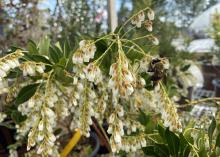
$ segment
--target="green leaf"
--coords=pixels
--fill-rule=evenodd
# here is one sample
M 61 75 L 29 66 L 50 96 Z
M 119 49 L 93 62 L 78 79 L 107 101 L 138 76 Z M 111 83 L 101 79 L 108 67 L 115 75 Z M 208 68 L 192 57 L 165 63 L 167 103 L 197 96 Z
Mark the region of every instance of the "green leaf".
M 180 139 L 180 153 L 179 157 L 188 157 L 190 152 L 191 147 L 186 139 L 183 135 L 182 133 L 179 135 Z
M 29 40 L 27 44 L 27 50 L 32 54 L 38 54 L 38 49 L 36 44 L 31 40 Z
M 211 157 L 217 157 L 215 152 L 212 152 L 210 156 Z
M 165 137 L 165 130 L 159 123 L 157 127 L 159 133 L 163 140 Z
M 189 69 L 191 65 L 190 64 L 186 64 L 188 65 L 184 65 L 183 68 L 182 66 L 180 70 L 184 72 L 185 72 Z
M 61 57 L 62 59 L 63 55 L 59 48 L 55 46 L 50 46 L 49 51 L 49 56 L 51 60 L 55 63 L 58 63 L 60 59 Z
M 11 113 L 11 119 L 17 124 L 21 123 L 22 122 L 26 119 L 26 117 L 22 115 L 19 111 L 15 110 L 12 112 Z
M 45 56 L 41 55 L 39 55 L 33 54 L 33 55 L 25 53 L 25 56 L 24 57 L 29 60 L 37 62 L 40 62 L 48 64 L 53 64 L 49 61 L 51 60 L 48 60 Z
M 220 149 L 220 133 L 219 133 L 216 139 L 216 147 L 219 147 Z
M 25 102 L 31 98 L 35 93 L 39 84 L 40 83 L 34 83 L 36 84 L 31 84 L 24 87 L 20 90 L 15 101 L 16 104 L 21 104 Z
M 210 147 L 212 143 L 212 139 L 214 131 L 216 127 L 216 121 L 214 117 L 213 117 L 212 121 L 208 129 L 209 143 Z
M 144 126 L 146 126 L 150 120 L 150 116 L 145 114 L 141 109 L 140 112 L 140 113 L 138 117 L 138 121 Z
M 168 127 L 165 132 L 165 136 L 167 141 L 169 150 L 171 155 L 174 155 L 176 157 L 178 156 L 179 147 L 180 141 L 179 137 L 174 133 L 168 130 L 170 129 Z
M 143 149 L 142 149 L 145 154 L 147 155 L 159 157 L 169 157 L 169 151 L 166 145 L 165 144 L 161 144 L 155 143 L 155 145 L 151 146 L 144 147 Z
M 64 55 L 66 58 L 70 58 L 69 57 L 71 51 L 71 48 L 69 43 L 67 39 L 64 43 L 64 49 L 63 47 L 64 51 Z
M 50 40 L 47 36 L 42 39 L 40 41 L 38 45 L 39 50 L 39 54 L 46 55 L 48 55 L 50 43 Z

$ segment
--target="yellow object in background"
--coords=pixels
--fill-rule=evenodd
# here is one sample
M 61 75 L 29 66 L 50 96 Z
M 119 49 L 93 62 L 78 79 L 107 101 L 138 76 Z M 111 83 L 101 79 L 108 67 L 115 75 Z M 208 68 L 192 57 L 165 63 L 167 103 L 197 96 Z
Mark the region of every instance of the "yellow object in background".
M 75 131 L 77 131 L 75 133 L 69 142 L 65 147 L 63 151 L 61 152 L 60 157 L 67 157 L 70 152 L 73 148 L 78 142 L 79 141 L 81 136 L 80 129 L 76 129 Z

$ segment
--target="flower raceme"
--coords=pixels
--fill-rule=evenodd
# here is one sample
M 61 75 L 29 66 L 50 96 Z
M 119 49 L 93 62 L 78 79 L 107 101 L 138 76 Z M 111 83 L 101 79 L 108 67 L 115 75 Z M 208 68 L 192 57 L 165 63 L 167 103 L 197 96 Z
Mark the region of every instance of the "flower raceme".
M 135 24 L 137 28 L 140 28 L 142 23 L 145 19 L 145 15 L 143 11 L 140 12 L 140 13 L 136 15 L 132 18 L 131 22 L 134 26 Z
M 128 96 L 132 94 L 134 90 L 133 84 L 135 79 L 130 70 L 129 69 L 129 64 L 127 58 L 126 58 L 122 49 L 120 49 L 119 55 L 117 61 L 111 65 L 109 75 L 110 73 L 111 78 L 109 81 L 108 85 L 110 89 L 112 89 L 113 96 L 115 96 L 119 95 L 123 97 L 124 97 Z
M 73 55 L 72 60 L 74 64 L 82 64 L 84 62 L 89 62 L 91 58 L 92 59 L 94 58 L 95 50 L 96 52 L 96 47 L 94 43 L 94 41 L 90 40 L 82 40 L 82 42 L 81 40 L 79 44 L 79 48 Z
M 19 58 L 23 56 L 23 53 L 19 50 L 17 50 L 17 51 L 4 57 L 0 59 L 0 80 L 6 76 L 7 76 L 7 74 L 10 70 L 16 68 L 14 67 L 18 67 L 20 64 L 18 60 Z

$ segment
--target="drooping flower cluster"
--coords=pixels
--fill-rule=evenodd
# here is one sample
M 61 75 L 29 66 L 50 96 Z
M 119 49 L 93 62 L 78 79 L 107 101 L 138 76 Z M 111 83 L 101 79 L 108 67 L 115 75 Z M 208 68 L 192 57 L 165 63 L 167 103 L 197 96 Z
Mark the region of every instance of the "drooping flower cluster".
M 29 61 L 22 63 L 20 67 L 20 68 L 23 72 L 23 76 L 27 76 L 27 75 L 31 76 L 35 76 L 38 72 L 40 74 L 44 73 L 45 67 L 45 65 L 43 64 L 33 62 Z
M 52 155 L 56 151 L 55 144 L 56 138 L 53 132 L 56 125 L 56 124 L 58 113 L 56 112 L 55 111 L 58 104 L 58 90 L 51 83 L 47 88 L 46 93 L 41 89 L 38 90 L 32 98 L 28 101 L 20 105 L 19 105 L 18 109 L 22 114 L 27 116 L 27 118 L 21 125 L 17 126 L 18 137 L 16 138 L 20 138 L 28 133 L 28 137 L 27 150 L 31 150 L 31 147 L 37 146 L 37 154 L 42 154 L 46 155 L 48 154 Z M 58 108 L 61 109 L 62 111 L 62 108 Z
M 165 127 L 170 127 L 168 128 L 172 131 L 176 131 L 181 132 L 182 130 L 182 126 L 179 117 L 177 113 L 177 109 L 168 97 L 164 90 L 165 90 L 163 86 L 161 85 L 159 86 L 158 84 L 158 86 L 154 91 L 155 96 L 157 96 L 155 102 L 157 106 L 157 112 L 160 112 L 161 114 L 161 118 L 162 118 L 164 122 L 163 122 Z
M 119 49 L 119 56 L 116 62 L 111 65 L 109 75 L 110 73 L 111 78 L 108 85 L 110 89 L 112 89 L 113 96 L 117 96 L 119 95 L 123 97 L 128 96 L 132 94 L 134 90 L 133 84 L 135 79 L 130 70 L 129 69 L 129 64 L 127 58 L 126 58 L 122 49 Z
M 132 18 L 131 22 L 134 26 L 135 24 L 137 28 L 140 28 L 142 23 L 145 19 L 145 15 L 143 11 L 142 11 L 136 15 Z
M 82 40 L 81 42 L 80 40 L 79 46 L 80 46 L 78 50 L 77 48 L 77 50 L 73 55 L 72 60 L 74 64 L 82 64 L 84 62 L 89 62 L 91 58 L 92 59 L 94 58 L 95 50 L 96 52 L 96 47 L 93 41 L 91 40 Z
M 99 67 L 92 63 L 90 63 L 85 69 L 84 67 L 84 72 L 85 74 L 87 79 L 91 82 L 93 82 L 97 84 L 98 83 L 102 81 L 102 77 L 101 70 L 100 71 Z
M 17 51 L 11 54 L 7 55 L 4 57 L 0 59 L 0 80 L 6 76 L 7 76 L 7 74 L 11 69 L 15 69 L 14 68 L 19 66 L 20 64 L 18 60 L 19 58 L 23 56 L 23 53 L 19 50 L 17 50 Z
M 125 151 L 126 152 L 135 152 L 143 147 L 146 147 L 147 146 L 147 142 L 145 138 L 145 134 L 139 134 L 141 135 L 129 136 L 122 138 L 122 145 L 121 150 Z
M 118 108 L 122 111 L 112 113 L 109 118 L 108 120 L 109 126 L 107 131 L 110 135 L 111 133 L 110 143 L 112 150 L 112 152 L 115 152 L 120 150 L 122 145 L 122 136 L 124 136 L 124 132 L 122 119 L 121 121 L 120 119 L 125 115 L 123 115 L 124 113 L 123 108 L 121 108 L 118 104 Z

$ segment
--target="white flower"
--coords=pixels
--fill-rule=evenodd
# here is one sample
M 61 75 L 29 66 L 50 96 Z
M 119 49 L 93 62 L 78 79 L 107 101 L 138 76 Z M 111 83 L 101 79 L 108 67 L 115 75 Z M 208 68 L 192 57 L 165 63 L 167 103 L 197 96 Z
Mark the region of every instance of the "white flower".
M 8 116 L 4 113 L 0 112 L 0 123 L 4 121 L 4 119 Z
M 112 126 L 109 126 L 107 132 L 109 133 L 107 134 L 112 134 L 113 131 Z
M 39 131 L 43 131 L 44 127 L 44 122 L 45 121 L 41 120 L 38 125 L 38 129 Z
M 28 102 L 28 107 L 30 108 L 34 107 L 35 103 L 35 100 L 34 99 L 30 99 Z
M 10 66 L 6 63 L 2 63 L 0 66 L 1 69 L 6 72 L 10 70 Z
M 82 64 L 83 62 L 83 55 L 81 50 L 78 50 L 73 54 L 72 61 L 74 64 Z
M 130 71 L 127 71 L 125 75 L 125 80 L 131 82 L 134 80 L 134 79 Z
M 48 136 L 48 138 L 51 142 L 55 142 L 56 140 L 56 138 L 54 134 L 50 133 Z
M 134 91 L 134 89 L 132 85 L 130 84 L 129 83 L 126 89 L 127 89 L 126 93 L 127 91 L 127 95 L 131 95 Z
M 109 122 L 110 124 L 114 122 L 115 118 L 115 114 L 112 113 L 109 118 Z
M 41 154 L 43 151 L 45 147 L 43 144 L 43 143 L 38 147 L 37 152 L 37 154 Z
M 152 20 L 150 21 L 154 20 L 155 16 L 154 11 L 151 9 L 150 9 L 147 14 L 149 20 Z
M 132 24 L 137 26 L 137 28 L 140 28 L 141 27 L 141 23 L 144 21 L 145 17 L 145 15 L 143 11 L 141 11 L 138 15 L 134 16 L 131 21 Z
M 154 36 L 152 36 L 151 39 L 153 44 L 155 45 L 159 45 L 159 40 Z
M 117 113 L 119 117 L 122 117 L 124 115 L 124 111 L 123 107 L 120 106 L 118 109 L 118 112 Z
M 153 30 L 152 23 L 150 20 L 147 20 L 147 22 L 146 20 L 144 24 L 146 29 L 150 32 L 154 31 Z
M 5 71 L 1 69 L 0 70 L 0 78 L 2 78 L 6 76 L 7 75 Z
M 13 68 L 17 67 L 17 63 L 13 60 L 7 60 L 6 63 L 7 64 L 11 67 L 9 68 Z
M 121 136 L 119 132 L 115 132 L 114 135 L 114 139 L 116 143 L 121 143 Z
M 44 138 L 44 133 L 41 131 L 39 131 L 37 137 L 37 139 L 39 142 L 43 140 Z
M 40 73 L 44 73 L 45 67 L 44 65 L 38 65 L 40 66 L 36 66 L 36 71 Z
M 9 157 L 18 157 L 18 154 L 16 150 L 14 149 L 10 149 L 9 152 Z
M 147 145 L 146 140 L 144 139 L 141 140 L 141 145 L 142 147 L 146 147 Z
M 101 71 L 98 66 L 97 66 L 92 63 L 91 63 L 84 69 L 85 75 L 86 73 L 86 78 L 90 81 L 92 82 L 99 83 L 102 79 Z
M 53 110 L 47 107 L 45 109 L 46 116 L 51 117 L 49 118 L 54 118 L 55 116 L 55 114 Z

